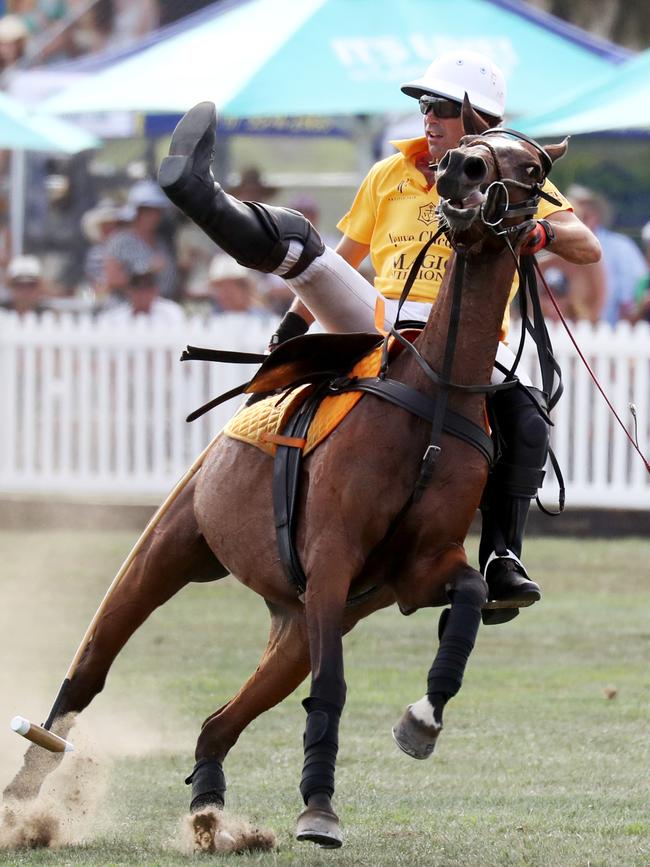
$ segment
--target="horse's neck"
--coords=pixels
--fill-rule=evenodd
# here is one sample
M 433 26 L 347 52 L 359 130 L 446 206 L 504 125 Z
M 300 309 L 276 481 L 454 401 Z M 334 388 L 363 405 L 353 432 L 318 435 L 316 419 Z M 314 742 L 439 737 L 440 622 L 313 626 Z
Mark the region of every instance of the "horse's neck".
M 481 384 L 489 382 L 494 364 L 501 327 L 516 266 L 509 250 L 495 253 L 489 252 L 467 256 L 461 296 L 460 319 L 451 375 L 451 381 L 461 384 Z M 454 278 L 458 259 L 456 255 L 451 260 L 436 303 L 432 309 L 426 326 L 418 341 L 419 350 L 428 362 L 438 373 L 442 372 L 453 298 Z

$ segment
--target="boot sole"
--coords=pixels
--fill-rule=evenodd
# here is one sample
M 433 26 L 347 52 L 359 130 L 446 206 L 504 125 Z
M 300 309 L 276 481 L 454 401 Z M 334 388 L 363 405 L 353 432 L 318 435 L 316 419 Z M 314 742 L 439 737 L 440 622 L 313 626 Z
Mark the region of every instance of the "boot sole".
M 518 616 L 520 612 L 520 608 L 510 608 L 506 609 L 501 609 L 487 610 L 483 609 L 481 613 L 483 625 L 498 625 L 506 623 Z
M 170 143 L 169 156 L 191 156 L 200 140 L 210 128 L 215 126 L 217 118 L 215 105 L 210 102 L 201 102 L 188 111 L 179 122 L 174 130 Z
M 203 137 L 216 123 L 216 110 L 214 104 L 209 102 L 202 102 L 190 110 L 180 121 L 174 131 L 170 144 L 169 155 L 162 160 L 158 174 L 158 182 L 161 188 L 167 192 L 172 192 L 187 176 L 191 172 L 192 158 L 198 144 Z
M 513 609 L 530 606 L 541 599 L 541 594 L 535 593 L 530 594 L 509 599 L 500 599 L 490 600 L 483 606 L 483 610 Z

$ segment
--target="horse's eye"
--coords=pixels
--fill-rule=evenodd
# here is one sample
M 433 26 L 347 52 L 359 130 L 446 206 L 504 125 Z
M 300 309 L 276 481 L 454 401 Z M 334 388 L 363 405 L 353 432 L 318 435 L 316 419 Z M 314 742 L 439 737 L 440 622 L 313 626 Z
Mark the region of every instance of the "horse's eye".
M 526 170 L 527 175 L 532 178 L 535 178 L 539 176 L 539 168 L 536 166 L 529 166 Z

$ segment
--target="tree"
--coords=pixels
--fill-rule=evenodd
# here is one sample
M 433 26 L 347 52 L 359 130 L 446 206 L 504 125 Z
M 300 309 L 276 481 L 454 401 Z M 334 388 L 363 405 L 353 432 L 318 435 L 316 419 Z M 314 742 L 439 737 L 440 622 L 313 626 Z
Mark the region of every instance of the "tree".
M 630 0 L 525 0 L 530 5 L 550 13 L 588 31 L 593 34 L 634 49 L 642 50 L 650 46 L 650 6 L 645 2 L 633 4 Z

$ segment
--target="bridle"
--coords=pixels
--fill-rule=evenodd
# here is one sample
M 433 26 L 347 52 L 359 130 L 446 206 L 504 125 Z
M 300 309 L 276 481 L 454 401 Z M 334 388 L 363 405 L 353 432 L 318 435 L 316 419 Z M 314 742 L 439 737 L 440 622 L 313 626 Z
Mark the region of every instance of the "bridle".
M 467 256 L 482 247 L 482 240 L 469 247 L 457 244 L 442 224 L 433 237 L 427 241 L 414 260 L 399 300 L 395 323 L 386 336 L 379 379 L 385 379 L 388 367 L 388 338 L 390 334 L 409 351 L 430 380 L 436 385 L 438 396 L 432 421 L 429 444 L 424 454 L 418 479 L 411 495 L 399 516 L 421 497 L 432 477 L 435 464 L 440 453 L 443 422 L 450 390 L 472 393 L 492 394 L 518 385 L 524 389 L 542 417 L 552 425 L 545 409 L 515 375 L 523 350 L 526 328 L 523 328 L 519 346 L 511 370 L 503 369 L 505 380 L 500 384 L 462 385 L 451 381 L 451 372 L 459 326 L 461 300 Z M 526 232 L 526 221 L 505 227 L 502 222 L 507 218 L 532 216 L 537 210 L 540 197 L 560 206 L 560 201 L 541 188 L 553 164 L 551 157 L 538 143 L 518 131 L 493 127 L 466 143 L 464 147 L 483 146 L 491 153 L 497 178 L 487 189 L 487 197 L 479 212 L 480 221 L 495 235 L 499 237 L 514 259 L 520 279 L 521 294 L 526 292 L 526 281 L 513 245 L 521 232 Z M 447 337 L 441 373 L 434 371 L 417 350 L 399 331 L 399 315 L 429 248 L 443 232 L 457 255 Z M 505 176 L 494 146 L 486 138 L 491 135 L 503 135 L 522 140 L 533 146 L 539 155 L 542 169 L 541 179 L 529 184 Z M 537 343 L 544 389 L 549 397 L 549 409 L 557 402 L 562 390 L 561 379 L 553 394 L 553 377 L 560 374 L 540 312 L 536 310 L 535 320 L 537 324 L 533 337 Z M 510 203 L 509 188 L 524 189 L 528 194 L 528 198 L 515 204 Z M 553 463 L 560 486 L 560 512 L 564 506 L 564 486 L 559 468 L 553 458 Z M 522 320 L 527 321 L 525 303 L 522 299 Z M 490 215 L 490 205 L 497 212 Z
M 487 187 L 485 200 L 481 206 L 479 215 L 481 220 L 494 234 L 506 237 L 516 235 L 521 229 L 521 225 L 503 226 L 503 220 L 518 217 L 531 217 L 537 212 L 540 198 L 560 207 L 561 201 L 543 189 L 543 185 L 552 167 L 552 159 L 546 150 L 533 139 L 520 132 L 505 128 L 496 127 L 487 130 L 466 144 L 465 148 L 483 146 L 488 150 L 493 160 L 497 178 Z M 530 184 L 511 178 L 505 177 L 495 148 L 486 138 L 491 135 L 507 136 L 526 142 L 534 148 L 540 158 L 542 171 L 541 179 Z M 525 190 L 530 195 L 524 200 L 514 204 L 510 201 L 510 188 Z

